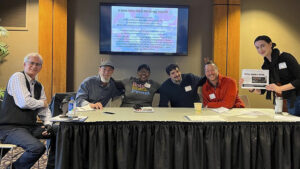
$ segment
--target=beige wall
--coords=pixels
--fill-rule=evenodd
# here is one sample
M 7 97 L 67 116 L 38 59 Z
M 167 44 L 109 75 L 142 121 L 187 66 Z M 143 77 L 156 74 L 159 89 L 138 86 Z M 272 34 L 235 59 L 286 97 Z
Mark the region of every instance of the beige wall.
M 33 52 L 38 52 L 38 0 L 28 0 L 28 5 L 27 30 L 17 31 L 9 31 L 9 35 L 5 40 L 9 47 L 9 51 L 10 53 L 6 58 L 7 61 L 0 65 L 0 87 L 5 87 L 9 79 L 9 78 L 14 72 L 23 70 L 23 59 L 26 54 Z
M 114 78 L 119 79 L 127 78 L 130 76 L 135 76 L 138 64 L 147 63 L 150 65 L 152 73 L 151 78 L 160 82 L 164 81 L 167 77 L 165 70 L 166 65 L 173 63 L 178 63 L 181 68 L 182 72 L 191 72 L 200 75 L 202 70 L 201 61 L 204 56 L 211 56 L 212 42 L 212 4 L 211 0 L 188 0 L 184 1 L 180 0 L 144 0 L 143 3 L 148 4 L 179 4 L 190 5 L 189 46 L 188 56 L 141 56 L 119 55 L 99 55 L 99 0 L 91 0 L 87 1 L 75 0 L 69 3 L 68 14 L 68 58 L 72 58 L 74 55 L 74 65 L 68 64 L 74 68 L 68 67 L 68 77 L 68 91 L 77 90 L 81 82 L 87 77 L 97 74 L 98 68 L 101 58 L 108 58 L 114 62 L 117 68 L 115 69 Z M 137 0 L 128 0 L 126 1 L 122 1 L 122 3 L 141 3 Z
M 258 54 L 253 44 L 254 39 L 259 35 L 267 35 L 271 37 L 272 41 L 276 43 L 279 50 L 283 51 L 288 52 L 295 56 L 299 63 L 300 60 L 300 22 L 299 17 L 300 5 L 300 1 L 298 0 L 280 1 L 282 0 L 241 0 L 241 23 L 240 56 L 240 69 L 260 69 L 263 62 L 263 58 Z M 246 90 L 241 89 L 239 93 L 249 95 L 250 102 L 252 107 L 272 107 L 271 101 L 265 101 L 265 95 L 261 96 L 253 94 L 251 94 Z
M 99 55 L 99 26 L 99 0 L 93 0 L 85 1 L 75 0 L 68 4 L 68 73 L 67 77 L 69 91 L 77 90 L 78 86 L 85 77 L 93 75 L 97 73 L 97 66 L 102 58 L 109 58 L 116 63 L 117 67 L 114 77 L 118 79 L 124 78 L 130 75 L 134 76 L 138 65 L 142 63 L 149 63 L 152 69 L 152 78 L 160 82 L 168 77 L 163 70 L 168 63 L 174 62 L 180 65 L 183 72 L 192 72 L 199 75 L 202 70 L 201 61 L 201 57 L 207 56 L 211 56 L 212 44 L 212 2 L 209 0 L 189 0 L 185 1 L 177 0 L 159 0 L 161 1 L 146 0 L 142 3 L 153 4 L 181 4 L 190 5 L 189 55 L 172 57 L 168 56 L 139 56 Z M 256 36 L 263 34 L 269 35 L 277 45 L 280 50 L 288 52 L 292 54 L 300 61 L 300 23 L 299 19 L 300 1 L 296 0 L 283 1 L 279 0 L 241 0 L 241 29 L 240 52 L 240 68 L 259 69 L 263 61 L 262 57 L 258 55 L 253 45 L 253 41 Z M 28 21 L 28 31 L 9 31 L 10 35 L 6 40 L 9 46 L 10 54 L 7 58 L 7 62 L 0 65 L 0 86 L 5 86 L 10 76 L 15 72 L 23 69 L 23 58 L 28 52 L 38 51 L 38 0 L 29 0 Z M 271 101 L 265 101 L 265 96 L 251 94 L 246 90 L 240 89 L 240 94 L 248 94 L 252 107 L 272 107 Z M 139 1 L 127 0 L 126 2 L 134 3 Z

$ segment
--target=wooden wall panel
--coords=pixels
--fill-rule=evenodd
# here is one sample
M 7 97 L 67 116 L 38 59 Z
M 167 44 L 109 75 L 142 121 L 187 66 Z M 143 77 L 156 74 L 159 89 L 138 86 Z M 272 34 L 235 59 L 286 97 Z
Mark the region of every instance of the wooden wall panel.
M 236 4 L 240 4 L 240 0 L 214 0 L 214 4 L 217 5 L 224 4 L 222 5 L 227 4 L 231 4 L 229 5 Z
M 214 4 L 227 4 L 228 0 L 214 0 Z
M 240 43 L 240 6 L 238 5 L 231 5 L 229 6 L 228 15 L 229 13 L 228 22 L 228 51 L 227 70 L 227 75 L 233 78 L 237 81 L 239 80 L 239 71 Z
M 218 65 L 220 73 L 224 75 L 232 77 L 238 81 L 239 77 L 239 70 L 240 36 L 240 0 L 228 0 L 225 2 L 221 0 L 215 0 L 213 10 L 214 15 L 213 20 L 214 33 L 213 37 L 214 45 L 213 50 L 214 48 L 214 62 Z
M 67 0 L 56 0 L 54 4 L 54 11 L 53 30 L 53 89 L 52 93 L 65 92 L 66 90 L 66 72 L 67 66 L 66 68 L 67 54 Z
M 215 7 L 214 5 L 214 10 L 213 23 L 214 27 L 213 34 L 213 42 L 214 40 L 213 51 L 214 61 L 218 67 L 221 74 L 226 75 L 227 69 L 226 61 L 227 59 L 227 12 L 227 8 L 224 8 L 223 5 L 216 5 Z
M 233 4 L 237 5 L 240 5 L 240 0 L 230 0 L 227 2 L 231 5 L 235 5 Z
M 38 76 L 39 81 L 43 84 L 48 101 L 48 103 L 51 99 L 52 93 L 52 54 L 52 31 L 53 33 L 52 26 L 53 14 L 52 7 L 53 9 L 53 4 L 52 0 L 40 0 L 39 3 L 39 43 L 38 41 L 39 47 L 39 52 L 42 56 L 44 61 L 42 69 Z
M 49 102 L 54 94 L 58 92 L 66 92 L 66 73 L 67 43 L 67 0 L 39 0 L 39 53 L 43 56 L 44 60 L 43 68 L 39 75 L 39 80 L 41 81 L 45 88 L 46 95 Z

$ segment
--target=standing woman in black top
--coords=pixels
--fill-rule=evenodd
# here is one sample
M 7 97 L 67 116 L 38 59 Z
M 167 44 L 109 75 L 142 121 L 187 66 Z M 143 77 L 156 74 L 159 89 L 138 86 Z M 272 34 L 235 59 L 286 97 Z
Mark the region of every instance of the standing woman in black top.
M 275 96 L 275 93 L 282 94 L 282 98 L 287 99 L 288 113 L 295 115 L 300 116 L 300 67 L 295 57 L 288 53 L 284 52 L 281 53 L 277 48 L 273 48 L 277 45 L 272 42 L 270 38 L 266 35 L 262 35 L 257 37 L 254 42 L 254 44 L 259 54 L 264 57 L 264 62 L 262 66 L 262 70 L 263 69 L 269 70 L 269 78 L 270 85 L 266 86 L 267 92 L 266 98 L 271 100 L 271 91 L 273 91 L 273 96 Z M 255 93 L 264 94 L 266 91 L 257 89 L 256 88 Z M 253 92 L 253 90 L 249 92 Z

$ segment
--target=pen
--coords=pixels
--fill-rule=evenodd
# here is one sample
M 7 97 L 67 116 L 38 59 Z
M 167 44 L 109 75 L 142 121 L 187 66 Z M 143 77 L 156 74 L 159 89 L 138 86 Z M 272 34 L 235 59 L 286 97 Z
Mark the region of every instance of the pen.
M 114 114 L 116 113 L 110 112 L 104 112 L 103 113 L 110 114 Z

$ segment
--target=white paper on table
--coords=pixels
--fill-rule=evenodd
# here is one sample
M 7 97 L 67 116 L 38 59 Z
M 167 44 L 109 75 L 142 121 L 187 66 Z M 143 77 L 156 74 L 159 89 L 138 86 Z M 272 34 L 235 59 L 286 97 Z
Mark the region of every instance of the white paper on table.
M 81 112 L 90 111 L 94 111 L 96 110 L 92 108 L 88 105 L 87 105 L 80 107 L 76 107 L 76 112 Z
M 229 111 L 229 109 L 224 107 L 222 107 L 218 108 L 210 109 L 218 113 L 223 113 Z
M 265 89 L 266 85 L 270 84 L 269 83 L 269 70 L 251 69 L 242 69 L 242 77 L 244 80 L 243 84 L 242 84 L 241 88 L 250 89 Z
M 249 116 L 258 116 L 267 115 L 261 111 L 255 110 L 245 110 L 240 114 L 238 115 Z
M 53 122 L 70 122 L 71 120 L 71 119 L 67 117 L 61 118 L 59 115 L 51 118 L 50 117 L 50 121 Z
M 222 117 L 215 115 L 217 116 L 205 116 L 193 115 L 191 116 L 185 116 L 188 120 L 193 121 L 209 122 L 220 121 L 226 121 L 225 119 L 221 118 Z
M 83 122 L 89 117 L 85 116 L 78 116 L 77 118 L 73 118 L 72 121 L 73 122 Z
M 275 116 L 274 114 L 274 119 L 282 121 L 300 121 L 300 117 L 295 116 L 291 115 L 286 115 L 276 114 Z

